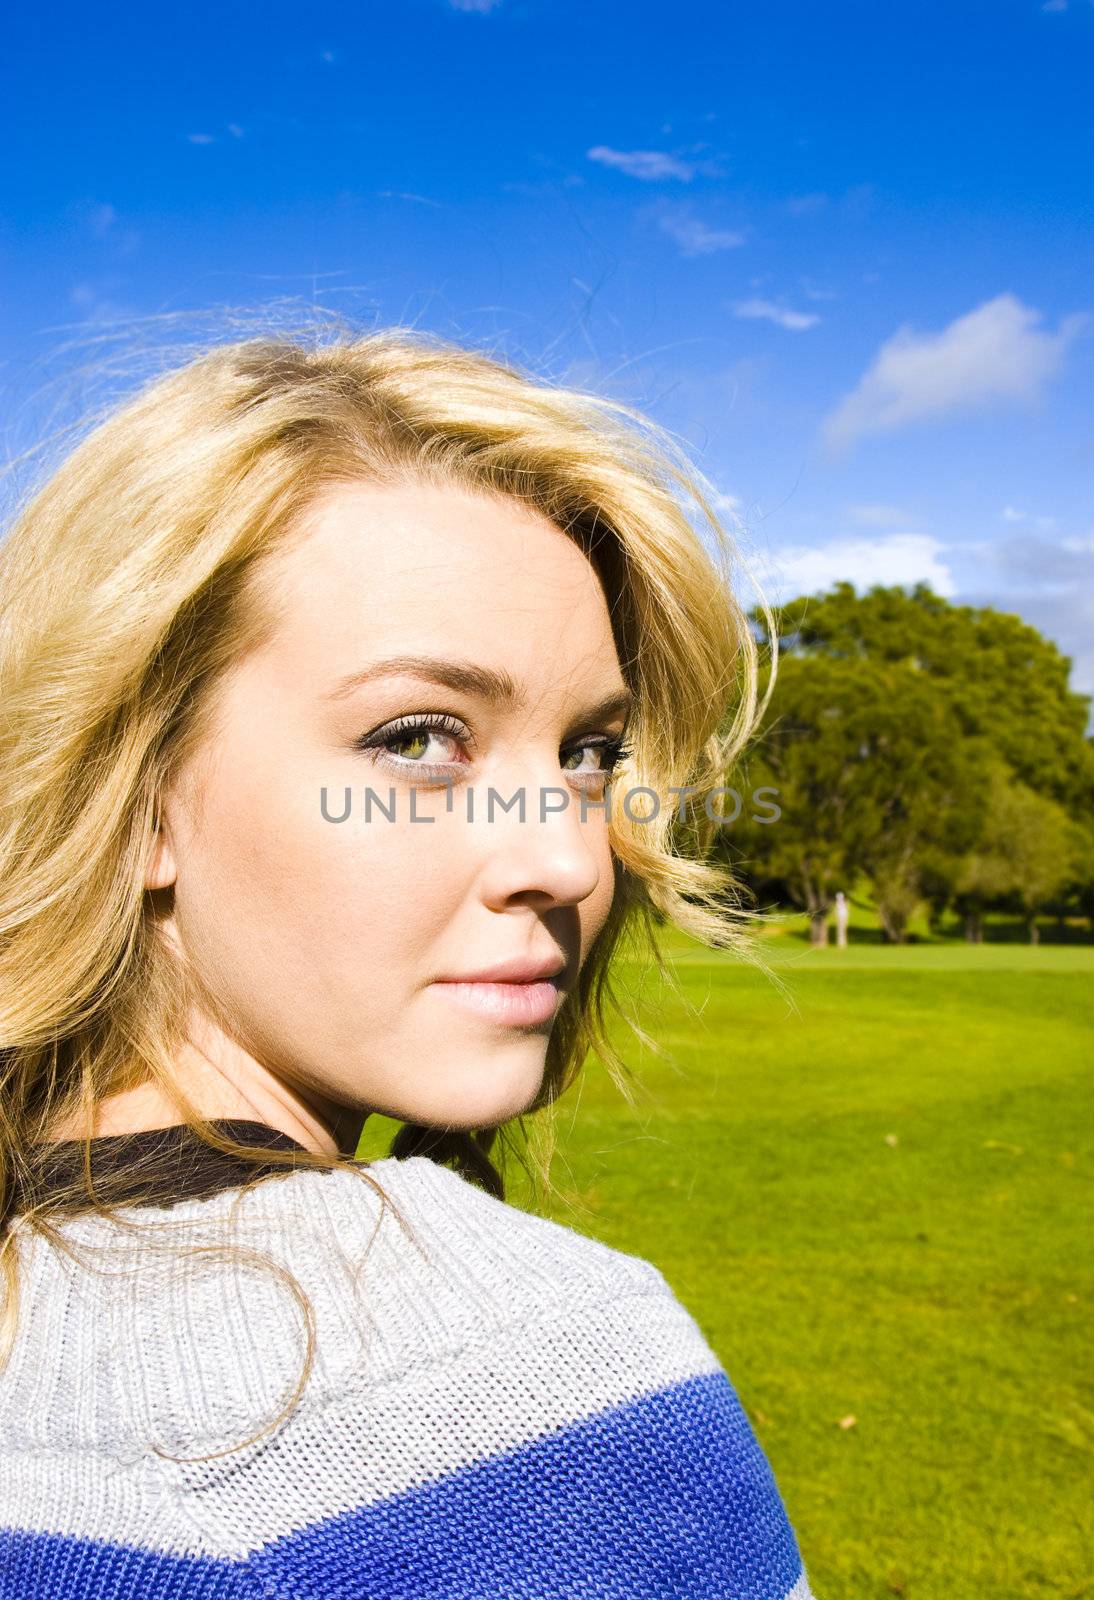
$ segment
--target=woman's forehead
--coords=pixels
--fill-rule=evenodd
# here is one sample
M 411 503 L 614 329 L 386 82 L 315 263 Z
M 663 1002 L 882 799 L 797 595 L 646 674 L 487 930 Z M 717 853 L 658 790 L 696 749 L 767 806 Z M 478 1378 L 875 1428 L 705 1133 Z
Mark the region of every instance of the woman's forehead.
M 304 696 L 326 710 L 348 697 L 376 699 L 384 684 L 396 681 L 393 669 L 380 676 L 377 665 L 402 659 L 407 664 L 399 679 L 408 688 L 414 683 L 413 658 L 477 668 L 498 687 L 508 680 L 511 704 L 540 702 L 548 690 L 592 704 L 626 687 L 619 667 L 608 606 L 599 578 L 580 546 L 548 518 L 515 500 L 417 484 L 395 487 L 364 485 L 339 486 L 315 504 L 297 539 L 274 553 L 262 572 L 259 606 L 277 620 L 246 664 L 259 693 L 265 684 L 298 701 Z M 482 684 L 467 679 L 447 686 L 499 706 L 507 696 L 482 692 Z M 416 674 L 423 689 L 428 675 Z
M 280 645 L 311 648 L 320 633 L 331 656 L 353 655 L 340 670 L 357 671 L 364 644 L 370 656 L 443 650 L 454 657 L 478 657 L 489 644 L 509 658 L 533 662 L 546 650 L 615 652 L 606 600 L 596 571 L 576 542 L 544 516 L 514 501 L 428 487 L 392 489 L 363 486 L 329 496 L 312 512 L 305 537 L 286 550 L 269 577 L 288 605 L 281 605 Z

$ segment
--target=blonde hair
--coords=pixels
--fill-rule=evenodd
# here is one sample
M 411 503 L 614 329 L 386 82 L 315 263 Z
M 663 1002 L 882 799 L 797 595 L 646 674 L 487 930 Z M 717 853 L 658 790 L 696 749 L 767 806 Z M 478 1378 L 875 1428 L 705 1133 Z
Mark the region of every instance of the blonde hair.
M 775 663 L 761 704 L 758 645 L 733 586 L 739 551 L 716 514 L 714 489 L 661 428 L 625 405 L 548 383 L 492 357 L 423 333 L 397 329 L 322 341 L 272 335 L 215 346 L 156 380 L 87 435 L 15 518 L 0 553 L 0 1171 L 0 1262 L 5 1293 L 0 1362 L 16 1340 L 18 1291 L 13 1202 L 20 1189 L 32 1196 L 18 1223 L 68 1247 L 50 1218 L 88 1208 L 119 1221 L 108 1182 L 93 1185 L 88 1141 L 83 1144 L 83 1183 L 35 1198 L 47 1130 L 75 1119 L 88 1128 L 100 1100 L 145 1080 L 177 1093 L 170 1063 L 183 1036 L 191 982 L 150 917 L 143 877 L 160 791 L 204 733 L 208 701 L 221 676 L 275 624 L 262 580 L 268 558 L 294 536 L 315 496 L 335 483 L 420 480 L 511 497 L 543 513 L 580 543 L 605 587 L 623 675 L 636 695 L 625 773 L 660 796 L 692 785 L 693 794 L 640 820 L 614 811 L 608 825 L 616 872 L 616 900 L 550 1036 L 543 1085 L 535 1104 L 511 1124 L 468 1132 L 404 1124 L 390 1153 L 426 1153 L 502 1197 L 504 1182 L 489 1153 L 515 1154 L 538 1186 L 548 1186 L 554 1123 L 544 1112 L 573 1084 L 591 1050 L 626 1096 L 629 1070 L 608 1039 L 608 1007 L 655 1049 L 610 983 L 611 958 L 627 935 L 672 982 L 656 938 L 658 919 L 764 968 L 738 884 L 725 860 L 710 858 L 720 812 L 704 798 L 723 785 L 770 699 Z M 214 1148 L 275 1167 L 345 1167 L 379 1188 L 362 1162 L 235 1143 L 183 1098 L 185 1124 Z M 307 1361 L 290 1408 L 308 1379 L 313 1342 L 310 1320 Z

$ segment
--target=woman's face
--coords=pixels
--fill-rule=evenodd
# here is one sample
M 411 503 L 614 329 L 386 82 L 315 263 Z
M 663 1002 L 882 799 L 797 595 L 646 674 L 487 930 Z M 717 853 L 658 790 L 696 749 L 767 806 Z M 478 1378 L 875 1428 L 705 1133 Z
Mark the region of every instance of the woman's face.
M 603 800 L 612 744 L 624 731 L 628 702 L 603 591 L 589 560 L 558 526 L 515 501 L 419 484 L 389 487 L 360 484 L 330 490 L 311 510 L 300 541 L 273 557 L 267 570 L 281 617 L 271 638 L 221 680 L 207 737 L 161 802 L 161 883 L 174 882 L 172 934 L 233 1027 L 234 1042 L 283 1082 L 346 1106 L 431 1124 L 468 1127 L 498 1123 L 526 1109 L 540 1089 L 552 1023 L 609 911 L 615 881 Z M 453 982 L 513 961 L 564 968 L 551 983 L 462 986 Z

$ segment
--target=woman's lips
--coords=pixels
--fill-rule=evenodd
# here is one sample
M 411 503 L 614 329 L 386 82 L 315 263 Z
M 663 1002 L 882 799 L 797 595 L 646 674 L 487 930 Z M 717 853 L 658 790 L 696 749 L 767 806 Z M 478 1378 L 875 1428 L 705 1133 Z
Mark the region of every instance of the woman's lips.
M 529 982 L 468 981 L 464 980 L 438 981 L 433 986 L 454 1004 L 484 1020 L 516 1026 L 539 1025 L 554 1019 L 562 992 L 556 980 L 546 979 Z

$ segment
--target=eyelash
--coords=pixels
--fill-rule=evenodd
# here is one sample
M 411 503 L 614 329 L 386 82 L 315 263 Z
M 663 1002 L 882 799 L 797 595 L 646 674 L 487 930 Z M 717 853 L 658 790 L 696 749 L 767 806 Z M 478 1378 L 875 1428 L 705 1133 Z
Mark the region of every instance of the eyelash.
M 383 750 L 384 745 L 422 734 L 441 732 L 457 739 L 467 738 L 465 727 L 454 718 L 445 713 L 432 717 L 410 717 L 390 723 L 356 741 L 356 748 L 370 755 L 377 765 L 401 772 L 412 770 L 432 778 L 443 775 L 454 763 L 428 765 L 400 757 L 384 757 Z M 573 773 L 578 777 L 610 778 L 616 766 L 635 753 L 622 737 L 605 737 L 580 742 L 566 748 L 570 750 L 595 749 L 604 752 L 606 764 L 595 773 Z

